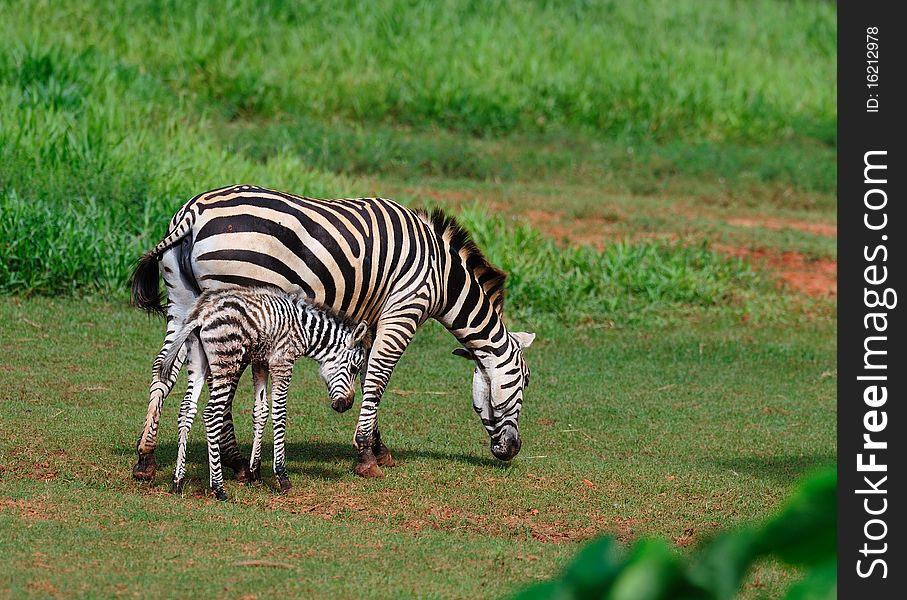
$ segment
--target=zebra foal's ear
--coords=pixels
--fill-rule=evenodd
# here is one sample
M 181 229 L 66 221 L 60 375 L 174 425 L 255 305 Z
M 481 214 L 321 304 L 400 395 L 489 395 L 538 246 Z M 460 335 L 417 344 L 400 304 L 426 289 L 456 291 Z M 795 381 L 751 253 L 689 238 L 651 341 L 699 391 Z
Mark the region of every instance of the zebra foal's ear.
M 452 351 L 453 355 L 461 357 L 470 360 L 474 360 L 474 355 L 469 349 L 465 348 L 457 348 Z
M 352 348 L 360 344 L 369 345 L 367 340 L 369 331 L 369 327 L 368 323 L 363 321 L 355 328 L 348 344 L 349 348 Z

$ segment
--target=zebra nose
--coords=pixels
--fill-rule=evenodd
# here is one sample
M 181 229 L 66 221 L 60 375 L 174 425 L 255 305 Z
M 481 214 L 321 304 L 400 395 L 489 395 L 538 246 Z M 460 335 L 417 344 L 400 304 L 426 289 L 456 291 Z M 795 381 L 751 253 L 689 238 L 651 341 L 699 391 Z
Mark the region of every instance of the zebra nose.
M 352 408 L 354 402 L 355 392 L 351 392 L 343 397 L 338 398 L 334 398 L 331 405 L 333 409 L 337 412 L 342 413 Z

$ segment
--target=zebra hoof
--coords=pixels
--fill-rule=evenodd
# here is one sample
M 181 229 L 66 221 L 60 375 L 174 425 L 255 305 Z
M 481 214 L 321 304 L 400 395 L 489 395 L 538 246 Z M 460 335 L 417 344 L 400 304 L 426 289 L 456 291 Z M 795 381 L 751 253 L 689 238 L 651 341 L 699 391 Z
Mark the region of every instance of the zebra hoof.
M 140 454 L 137 462 L 132 471 L 133 478 L 140 481 L 152 481 L 156 473 L 156 461 L 155 456 L 152 452 L 148 454 Z
M 376 453 L 375 456 L 377 465 L 381 467 L 394 467 L 398 465 L 395 460 L 392 456 L 388 448 L 382 445 Z
M 228 496 L 226 492 L 223 488 L 213 489 L 212 491 L 217 501 L 225 502 L 228 500 Z
M 292 485 L 287 477 L 283 477 L 278 479 L 280 488 L 280 493 L 286 493 L 292 489 Z
M 249 476 L 246 481 L 246 485 L 259 485 L 262 483 L 261 470 L 260 464 L 258 467 L 249 470 Z
M 381 468 L 379 467 L 377 462 L 370 462 L 368 463 L 358 463 L 354 469 L 355 474 L 361 477 L 368 478 L 383 478 L 384 474 Z
M 186 481 L 183 477 L 183 479 L 175 480 L 172 482 L 171 489 L 171 494 L 177 495 L 182 494 L 185 486 Z

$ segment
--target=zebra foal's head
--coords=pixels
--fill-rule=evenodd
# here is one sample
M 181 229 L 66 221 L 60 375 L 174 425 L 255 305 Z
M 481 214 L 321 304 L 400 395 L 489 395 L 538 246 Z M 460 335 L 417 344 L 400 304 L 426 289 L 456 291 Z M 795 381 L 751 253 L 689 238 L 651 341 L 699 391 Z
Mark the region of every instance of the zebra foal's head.
M 454 350 L 454 354 L 474 361 L 475 365 L 473 380 L 473 408 L 479 416 L 490 437 L 490 448 L 493 455 L 499 459 L 508 461 L 515 457 L 521 448 L 518 420 L 523 400 L 523 393 L 529 382 L 530 371 L 523 356 L 523 350 L 531 345 L 535 338 L 535 333 L 515 332 L 506 334 L 509 340 L 500 356 L 477 349 L 459 348 Z
M 332 403 L 332 407 L 339 412 L 347 410 L 354 404 L 356 378 L 362 367 L 367 350 L 370 343 L 369 327 L 366 322 L 362 322 L 354 327 L 347 324 L 341 324 L 338 339 L 327 347 L 324 353 L 319 357 L 320 375 L 327 387 Z

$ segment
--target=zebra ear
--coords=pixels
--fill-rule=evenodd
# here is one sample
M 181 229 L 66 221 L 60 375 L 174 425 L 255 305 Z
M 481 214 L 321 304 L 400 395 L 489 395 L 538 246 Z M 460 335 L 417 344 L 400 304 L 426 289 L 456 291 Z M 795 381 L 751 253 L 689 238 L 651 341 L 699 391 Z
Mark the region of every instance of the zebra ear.
M 349 347 L 352 348 L 359 344 L 363 344 L 367 338 L 369 327 L 368 323 L 363 321 L 356 327 L 349 342 Z
M 470 360 L 474 360 L 474 355 L 469 349 L 465 348 L 457 348 L 452 351 L 452 355 L 458 356 Z
M 520 332 L 512 332 L 511 335 L 519 345 L 522 349 L 528 348 L 532 343 L 536 337 L 536 333 Z

